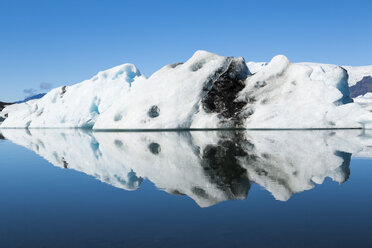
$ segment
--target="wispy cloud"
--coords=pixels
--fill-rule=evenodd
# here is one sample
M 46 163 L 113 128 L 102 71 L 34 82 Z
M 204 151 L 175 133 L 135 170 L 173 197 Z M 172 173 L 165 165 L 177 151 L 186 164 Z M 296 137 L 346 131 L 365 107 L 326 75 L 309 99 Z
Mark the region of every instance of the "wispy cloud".
M 37 94 L 37 90 L 32 88 L 27 88 L 29 89 L 24 89 L 23 91 L 26 95 L 31 96 Z
M 40 82 L 39 89 L 32 88 L 28 88 L 23 90 L 23 93 L 27 95 L 27 97 L 30 96 L 32 96 L 42 92 L 49 91 L 51 88 L 52 90 L 53 85 L 52 83 L 42 82 L 41 84 Z
M 45 90 L 50 90 L 52 88 L 53 84 L 52 83 L 42 82 L 40 85 L 40 89 Z

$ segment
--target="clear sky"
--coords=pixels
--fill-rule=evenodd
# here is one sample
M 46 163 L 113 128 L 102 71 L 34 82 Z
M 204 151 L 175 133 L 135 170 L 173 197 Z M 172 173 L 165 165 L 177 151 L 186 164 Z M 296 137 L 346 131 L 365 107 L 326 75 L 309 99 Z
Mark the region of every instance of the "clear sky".
M 99 1 L 59 0 L 42 1 L 38 0 L 0 0 L 0 100 L 7 101 L 23 99 L 28 91 L 41 92 L 40 85 L 70 85 L 91 77 L 99 71 L 128 62 L 135 64 L 144 75 L 149 76 L 156 70 L 169 63 L 186 61 L 198 49 L 206 50 L 227 56 L 242 56 L 248 61 L 267 61 L 277 54 L 284 54 L 291 60 L 297 62 L 309 61 L 347 65 L 372 65 L 372 1 L 350 0 L 274 1 L 264 0 L 248 1 L 228 0 L 224 1 L 190 0 L 177 1 L 157 0 L 148 1 L 140 0 L 103 0 Z

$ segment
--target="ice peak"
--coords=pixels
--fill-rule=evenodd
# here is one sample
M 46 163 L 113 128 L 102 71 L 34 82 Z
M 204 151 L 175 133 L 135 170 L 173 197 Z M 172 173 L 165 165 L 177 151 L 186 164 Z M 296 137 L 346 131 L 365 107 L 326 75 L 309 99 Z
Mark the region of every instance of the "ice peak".
M 282 55 L 278 55 L 272 58 L 272 59 L 267 66 L 266 69 L 272 72 L 272 74 L 281 74 L 288 66 L 291 62 L 290 61 L 286 56 Z
M 119 65 L 109 69 L 102 71 L 100 71 L 97 75 L 92 78 L 93 81 L 102 80 L 111 80 L 124 79 L 122 80 L 131 84 L 137 76 L 138 77 L 142 76 L 142 75 L 138 68 L 134 65 L 130 63 L 124 63 L 126 64 Z

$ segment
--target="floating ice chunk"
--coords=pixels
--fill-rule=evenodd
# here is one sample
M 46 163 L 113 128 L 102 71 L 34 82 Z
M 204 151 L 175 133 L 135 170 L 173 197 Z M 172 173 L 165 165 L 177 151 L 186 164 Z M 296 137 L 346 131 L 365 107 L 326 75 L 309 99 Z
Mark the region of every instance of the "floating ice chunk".
M 5 119 L 0 127 L 26 127 L 31 128 L 50 127 L 54 128 L 67 127 L 76 127 L 100 129 L 179 129 L 202 128 L 372 128 L 372 113 L 363 109 L 360 104 L 351 103 L 347 82 L 349 74 L 342 68 L 337 66 L 313 64 L 293 64 L 283 55 L 276 56 L 267 64 L 260 64 L 260 69 L 254 68 L 255 74 L 252 75 L 243 58 L 224 57 L 204 51 L 197 51 L 188 61 L 165 66 L 147 79 L 131 64 L 125 64 L 99 73 L 91 79 L 69 87 L 64 86 L 53 90 L 39 100 L 8 106 L 0 114 L 0 118 Z

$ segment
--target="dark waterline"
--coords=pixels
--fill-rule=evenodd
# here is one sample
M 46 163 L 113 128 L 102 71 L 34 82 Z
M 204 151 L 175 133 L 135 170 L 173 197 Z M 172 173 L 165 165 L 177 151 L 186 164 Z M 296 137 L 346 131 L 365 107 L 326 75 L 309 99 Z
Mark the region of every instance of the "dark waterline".
M 109 172 L 117 168 L 111 164 L 105 164 L 103 160 L 107 155 L 114 164 L 116 157 L 107 154 L 114 148 L 122 149 L 131 144 L 137 149 L 146 149 L 145 154 L 154 164 L 154 170 L 158 170 L 156 166 L 166 164 L 170 157 L 161 157 L 171 145 L 178 144 L 183 154 L 175 154 L 175 158 L 194 158 L 197 141 L 190 141 L 192 149 L 188 150 L 189 134 L 144 134 L 138 139 L 138 134 L 102 133 L 95 137 L 88 133 L 62 133 L 54 136 L 53 132 L 13 130 L 3 134 L 22 146 L 16 145 L 8 140 L 0 140 L 0 247 L 290 247 L 371 247 L 370 236 L 372 224 L 372 201 L 371 197 L 372 179 L 371 160 L 353 157 L 344 151 L 352 148 L 344 146 L 360 135 L 316 132 L 309 135 L 298 131 L 283 135 L 273 133 L 265 137 L 266 133 L 251 136 L 248 143 L 236 138 L 235 134 L 223 134 L 224 139 L 217 142 L 215 146 L 206 148 L 200 165 L 213 172 L 205 175 L 207 189 L 216 185 L 217 193 L 232 190 L 234 196 L 242 196 L 241 185 L 248 188 L 246 198 L 229 199 L 201 208 L 195 200 L 178 192 L 167 192 L 145 177 L 138 186 L 126 190 L 104 182 L 105 176 L 89 174 L 89 164 L 84 167 L 85 162 L 97 161 L 97 166 L 107 167 Z M 263 183 L 278 183 L 282 185 L 297 182 L 290 179 L 286 182 L 282 181 L 284 177 L 273 172 L 282 164 L 275 163 L 276 159 L 286 162 L 293 162 L 302 157 L 306 160 L 317 158 L 324 161 L 315 169 L 319 170 L 335 162 L 334 171 L 325 173 L 341 183 L 328 179 L 312 188 L 299 185 L 287 185 L 288 189 L 301 187 L 304 191 L 295 192 L 285 201 L 275 199 L 277 192 L 270 193 Z M 264 161 L 272 170 L 257 173 L 258 179 L 270 176 L 270 181 L 245 183 L 235 158 L 247 158 L 257 171 Z M 73 151 L 79 148 L 93 154 L 94 161 L 87 155 L 78 161 L 83 166 L 65 170 L 63 161 L 73 167 L 73 160 L 68 161 L 68 147 Z M 63 155 L 64 160 L 55 166 L 46 160 L 49 153 L 59 158 Z M 133 167 L 145 162 L 149 159 L 134 155 L 126 157 L 134 160 Z M 270 151 L 274 147 L 281 149 L 284 143 L 288 145 L 276 153 L 261 154 L 261 151 Z M 301 175 L 307 176 L 307 169 L 294 164 Z M 238 148 L 232 149 L 225 136 L 234 141 Z M 143 148 L 135 142 L 148 138 Z M 168 172 L 172 177 L 172 166 L 160 173 Z M 326 139 L 325 146 L 320 139 Z M 176 167 L 176 172 L 184 167 Z M 87 169 L 80 172 L 76 168 Z M 313 148 L 305 153 L 307 147 Z M 245 167 L 251 174 L 250 167 Z M 301 153 L 297 158 L 295 152 Z M 312 144 L 299 144 L 303 142 Z

